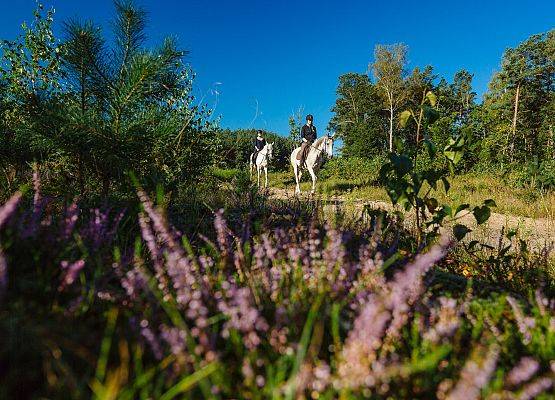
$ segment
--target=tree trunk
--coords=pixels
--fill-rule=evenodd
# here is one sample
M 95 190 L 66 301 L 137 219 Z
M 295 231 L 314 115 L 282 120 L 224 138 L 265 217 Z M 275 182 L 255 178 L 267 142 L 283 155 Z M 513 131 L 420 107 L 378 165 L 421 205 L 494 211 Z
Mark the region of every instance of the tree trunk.
M 511 136 L 512 134 L 510 149 L 510 153 L 511 161 L 513 161 L 514 155 L 514 151 L 516 132 L 518 109 L 520 93 L 520 83 L 518 83 L 516 88 L 515 99 L 514 111 L 512 125 Z
M 389 137 L 389 151 L 392 152 L 393 152 L 393 123 L 394 113 L 393 106 L 394 105 L 390 104 L 390 111 Z

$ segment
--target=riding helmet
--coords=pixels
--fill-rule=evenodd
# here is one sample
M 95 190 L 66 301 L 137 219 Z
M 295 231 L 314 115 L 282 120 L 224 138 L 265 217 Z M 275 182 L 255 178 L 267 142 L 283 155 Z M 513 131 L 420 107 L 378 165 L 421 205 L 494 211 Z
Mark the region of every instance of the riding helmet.
M 308 120 L 313 121 L 313 116 L 310 114 L 309 113 L 306 117 L 307 122 Z

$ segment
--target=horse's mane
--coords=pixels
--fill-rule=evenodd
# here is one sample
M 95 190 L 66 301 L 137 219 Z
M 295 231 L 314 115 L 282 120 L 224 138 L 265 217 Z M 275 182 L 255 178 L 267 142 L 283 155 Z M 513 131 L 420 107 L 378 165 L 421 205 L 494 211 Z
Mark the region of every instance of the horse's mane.
M 327 136 L 323 136 L 319 138 L 315 141 L 313 146 L 316 147 L 318 147 L 323 141 L 326 137 Z

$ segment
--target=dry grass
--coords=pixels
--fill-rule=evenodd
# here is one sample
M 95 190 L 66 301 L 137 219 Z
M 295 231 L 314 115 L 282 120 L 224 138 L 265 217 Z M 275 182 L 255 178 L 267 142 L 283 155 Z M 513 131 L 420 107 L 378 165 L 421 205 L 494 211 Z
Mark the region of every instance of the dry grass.
M 555 192 L 543 193 L 535 189 L 514 187 L 497 177 L 482 175 L 467 175 L 454 176 L 451 180 L 451 188 L 448 194 L 439 189 L 436 195 L 440 203 L 455 205 L 466 203 L 473 205 L 481 204 L 485 199 L 494 199 L 497 205 L 496 213 L 537 219 L 542 218 L 555 220 Z M 331 179 L 317 183 L 317 192 L 322 194 L 335 196 L 339 195 L 348 200 L 360 200 L 389 201 L 386 191 L 382 187 L 364 184 L 357 182 Z M 294 181 L 292 173 L 272 173 L 270 179 L 270 186 L 294 192 Z M 310 191 L 310 185 L 306 177 L 303 176 L 302 191 Z

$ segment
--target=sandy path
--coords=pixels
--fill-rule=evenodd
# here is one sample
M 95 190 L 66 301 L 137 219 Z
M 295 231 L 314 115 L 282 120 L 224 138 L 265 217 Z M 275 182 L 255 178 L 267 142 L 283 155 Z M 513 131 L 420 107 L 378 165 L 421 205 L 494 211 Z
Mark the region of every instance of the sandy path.
M 490 220 L 478 227 L 472 214 L 468 214 L 456 222 L 464 224 L 474 231 L 467 235 L 468 240 L 475 239 L 496 246 L 498 242 L 500 232 L 504 228 L 506 233 L 509 229 L 516 229 L 520 237 L 527 240 L 530 247 L 537 250 L 555 245 L 555 220 L 544 218 L 536 219 L 492 212 Z M 363 199 L 346 199 L 339 195 L 323 197 L 317 195 L 324 205 L 325 210 L 352 212 L 355 216 L 363 211 L 366 206 L 373 209 L 400 210 L 388 202 Z M 273 188 L 268 191 L 272 198 L 285 200 L 295 198 L 293 190 Z M 407 217 L 407 224 L 414 224 L 414 215 L 411 211 Z M 300 198 L 311 199 L 309 194 L 303 193 Z

